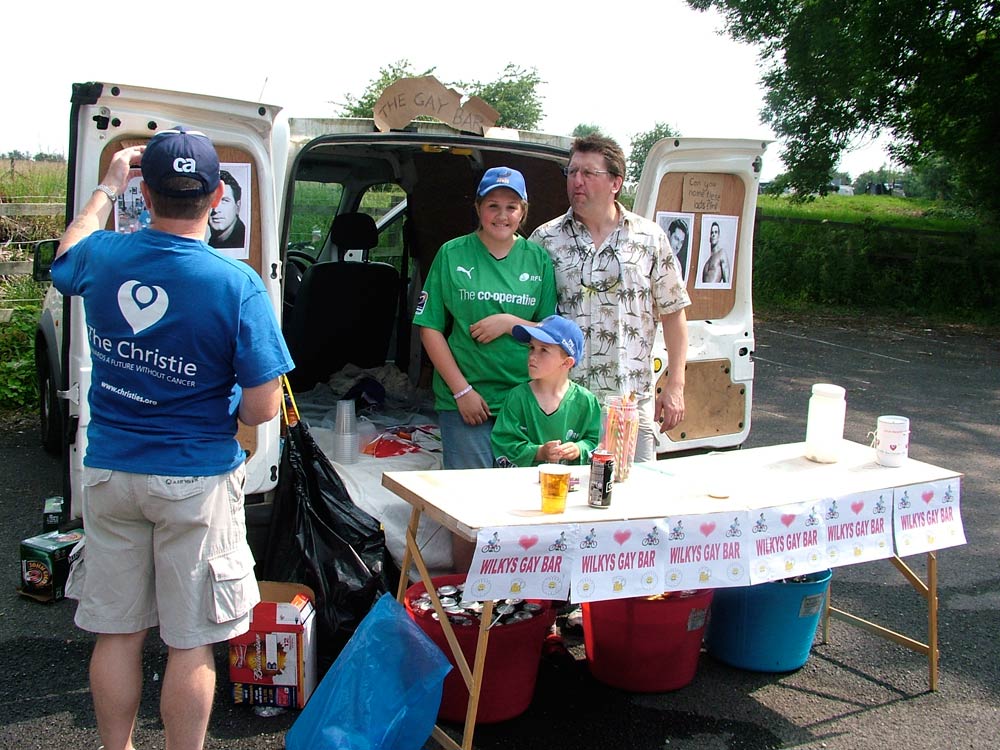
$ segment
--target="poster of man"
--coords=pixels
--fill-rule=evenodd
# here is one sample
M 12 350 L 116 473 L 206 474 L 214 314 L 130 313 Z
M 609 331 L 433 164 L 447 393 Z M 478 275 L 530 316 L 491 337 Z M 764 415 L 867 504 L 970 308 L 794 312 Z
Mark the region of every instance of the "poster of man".
M 209 219 L 208 230 L 205 240 L 210 246 L 235 259 L 249 259 L 249 232 L 247 224 L 250 213 L 250 190 L 243 187 L 250 187 L 250 163 L 221 163 L 220 168 L 220 178 L 224 187 L 224 193 L 219 205 L 212 209 Z M 130 177 L 126 189 L 118 198 L 114 214 L 115 230 L 120 233 L 131 233 L 150 226 L 153 219 L 145 203 L 139 186 L 142 180 L 141 174 L 137 171 Z
M 702 218 L 697 274 L 695 281 L 695 289 L 732 289 L 733 272 L 738 220 L 736 216 L 705 214 Z
M 680 279 L 687 284 L 690 261 L 691 231 L 694 225 L 695 216 L 691 213 L 665 212 L 656 212 L 656 220 L 667 236 L 669 244 L 677 262 Z
M 249 257 L 249 233 L 247 224 L 250 213 L 250 165 L 246 163 L 221 163 L 220 178 L 224 189 L 223 196 L 218 206 L 212 209 L 209 217 L 207 242 L 211 246 L 236 259 L 245 259 Z

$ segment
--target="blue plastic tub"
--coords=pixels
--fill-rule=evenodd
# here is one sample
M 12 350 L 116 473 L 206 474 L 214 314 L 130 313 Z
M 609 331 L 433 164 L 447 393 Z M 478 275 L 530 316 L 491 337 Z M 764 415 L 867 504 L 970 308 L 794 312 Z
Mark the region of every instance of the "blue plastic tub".
M 746 587 L 717 589 L 713 600 L 706 642 L 708 653 L 723 662 L 742 669 L 764 672 L 787 672 L 801 668 L 808 659 L 832 574 L 831 569 L 803 576 L 803 581 L 777 581 Z

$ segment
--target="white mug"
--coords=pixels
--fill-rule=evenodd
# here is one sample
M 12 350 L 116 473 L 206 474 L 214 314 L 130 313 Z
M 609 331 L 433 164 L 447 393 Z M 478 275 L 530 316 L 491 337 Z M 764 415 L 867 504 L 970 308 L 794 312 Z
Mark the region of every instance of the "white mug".
M 904 463 L 908 455 L 909 438 L 910 432 L 908 418 L 895 415 L 883 415 L 878 418 L 873 444 L 876 451 L 876 460 L 880 465 L 890 467 L 899 467 Z

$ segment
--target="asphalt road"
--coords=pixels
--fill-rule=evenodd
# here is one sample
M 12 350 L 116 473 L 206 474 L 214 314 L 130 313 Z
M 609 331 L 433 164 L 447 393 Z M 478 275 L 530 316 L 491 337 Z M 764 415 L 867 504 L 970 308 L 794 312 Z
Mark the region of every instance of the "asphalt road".
M 476 748 L 629 748 L 633 750 L 819 748 L 995 748 L 1000 737 L 1000 568 L 1000 537 L 995 506 L 1000 493 L 1000 346 L 996 332 L 871 320 L 783 318 L 759 319 L 756 326 L 756 375 L 750 447 L 803 440 L 809 387 L 816 382 L 835 382 L 848 388 L 847 438 L 863 442 L 879 414 L 896 413 L 911 417 L 911 456 L 963 472 L 961 507 L 968 545 L 940 551 L 940 691 L 928 693 L 926 658 L 838 622 L 832 622 L 830 643 L 816 645 L 806 665 L 795 673 L 778 675 L 747 672 L 728 667 L 703 654 L 693 684 L 669 694 L 630 694 L 606 687 L 590 678 L 579 645 L 575 661 L 543 662 L 532 707 L 518 719 L 476 729 Z M 0 433 L 0 538 L 11 584 L 0 591 L 0 695 L 0 748 L 97 748 L 99 744 L 86 678 L 91 637 L 73 628 L 73 602 L 44 605 L 17 596 L 18 540 L 40 532 L 42 498 L 60 493 L 59 465 L 39 448 L 33 423 L 6 420 Z M 890 622 L 920 640 L 926 636 L 926 606 L 888 562 L 836 568 L 832 592 L 837 605 L 869 619 Z M 295 713 L 265 719 L 227 701 L 224 652 L 217 650 L 220 679 L 207 750 L 280 748 Z M 165 649 L 150 637 L 145 656 L 145 688 L 135 735 L 138 750 L 163 748 L 158 711 L 159 677 L 164 673 Z M 918 572 L 923 572 L 923 555 L 906 560 Z

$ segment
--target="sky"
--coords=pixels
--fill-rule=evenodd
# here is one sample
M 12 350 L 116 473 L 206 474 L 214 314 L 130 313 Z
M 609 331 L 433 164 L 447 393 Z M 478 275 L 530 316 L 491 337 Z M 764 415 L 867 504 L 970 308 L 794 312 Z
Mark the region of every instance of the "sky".
M 276 104 L 299 116 L 336 116 L 348 93 L 358 96 L 383 67 L 405 58 L 418 73 L 433 66 L 439 81 L 497 80 L 508 63 L 538 71 L 544 115 L 539 131 L 568 134 L 580 123 L 597 125 L 629 151 L 631 138 L 662 121 L 684 136 L 774 140 L 774 133 L 759 120 L 763 99 L 756 49 L 727 38 L 720 15 L 691 10 L 682 0 L 635 0 L 625 6 L 546 0 L 531 3 L 455 2 L 448 0 L 389 0 L 345 5 L 335 0 L 294 0 L 266 5 L 258 2 L 104 5 L 103 13 L 73 0 L 25 0 L 8 4 L 4 11 L 5 94 L 0 102 L 0 151 L 66 153 L 70 94 L 73 82 L 95 81 L 163 88 Z M 843 156 L 840 169 L 854 176 L 889 162 L 881 143 L 866 143 Z M 762 179 L 769 180 L 785 169 L 780 160 L 781 143 L 775 142 L 765 152 Z

